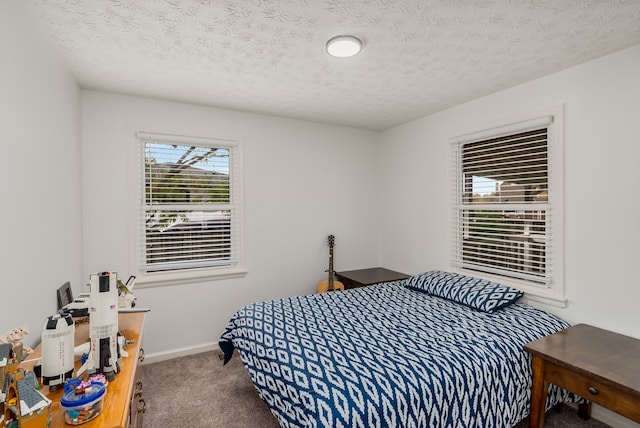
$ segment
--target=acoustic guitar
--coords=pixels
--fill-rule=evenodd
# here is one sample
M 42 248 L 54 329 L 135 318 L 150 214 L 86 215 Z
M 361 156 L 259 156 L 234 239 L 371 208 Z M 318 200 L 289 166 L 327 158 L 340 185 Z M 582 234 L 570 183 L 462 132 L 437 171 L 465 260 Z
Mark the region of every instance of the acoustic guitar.
M 344 284 L 339 281 L 334 280 L 333 259 L 333 253 L 334 241 L 335 239 L 333 235 L 328 235 L 329 255 L 329 262 L 328 279 L 320 282 L 317 287 L 318 293 L 322 293 L 327 291 L 344 290 Z

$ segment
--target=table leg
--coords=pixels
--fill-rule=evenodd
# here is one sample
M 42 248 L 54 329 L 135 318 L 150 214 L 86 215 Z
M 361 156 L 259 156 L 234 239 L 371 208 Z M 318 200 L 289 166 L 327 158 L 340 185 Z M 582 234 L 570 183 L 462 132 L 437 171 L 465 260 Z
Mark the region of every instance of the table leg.
M 530 428 L 542 428 L 544 424 L 545 409 L 546 405 L 548 386 L 548 382 L 544 380 L 545 363 L 543 359 L 537 356 L 532 356 L 532 365 L 533 373 L 531 399 L 530 414 Z
M 584 420 L 589 420 L 591 416 L 591 401 L 587 401 L 578 405 L 578 416 Z

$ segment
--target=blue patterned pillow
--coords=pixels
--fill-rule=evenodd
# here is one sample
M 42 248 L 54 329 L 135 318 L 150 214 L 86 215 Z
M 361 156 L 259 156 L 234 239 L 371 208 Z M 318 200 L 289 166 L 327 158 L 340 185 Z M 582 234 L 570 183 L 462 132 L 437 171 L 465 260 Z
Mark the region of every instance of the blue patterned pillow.
M 448 282 L 454 277 L 454 273 L 439 271 L 431 271 L 416 275 L 406 279 L 405 285 L 406 287 L 432 294 L 434 290 L 439 290 L 445 287 Z
M 481 311 L 491 313 L 517 301 L 524 293 L 517 289 L 486 280 L 448 272 L 436 271 L 431 271 L 410 278 L 406 280 L 405 286 L 460 303 Z

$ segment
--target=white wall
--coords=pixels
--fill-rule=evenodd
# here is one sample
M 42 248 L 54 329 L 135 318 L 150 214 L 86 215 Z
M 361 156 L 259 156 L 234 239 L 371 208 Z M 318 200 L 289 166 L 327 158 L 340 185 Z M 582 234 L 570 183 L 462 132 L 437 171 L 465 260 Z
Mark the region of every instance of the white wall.
M 378 220 L 378 134 L 366 131 L 197 106 L 89 91 L 83 91 L 82 101 L 84 262 L 83 274 L 107 270 L 117 271 L 125 280 L 132 271 L 129 249 L 130 211 L 128 195 L 133 182 L 128 179 L 127 170 L 135 160 L 132 154 L 133 134 L 135 130 L 178 133 L 197 136 L 235 138 L 241 141 L 244 160 L 244 236 L 247 276 L 241 278 L 137 290 L 138 305 L 151 308 L 145 329 L 145 351 L 153 355 L 198 346 L 217 341 L 231 315 L 243 305 L 253 301 L 314 292 L 318 282 L 326 278 L 328 263 L 327 235 L 335 234 L 335 270 L 347 270 L 379 265 Z
M 0 69 L 0 139 L 2 146 L 2 166 L 0 170 L 0 181 L 2 185 L 2 206 L 0 210 L 0 223 L 2 227 L 0 270 L 2 277 L 3 304 L 0 313 L 0 335 L 22 325 L 28 325 L 31 334 L 24 340 L 25 345 L 32 346 L 39 341 L 45 317 L 56 312 L 56 289 L 67 280 L 77 287 L 81 280 L 81 241 L 80 90 L 70 74 L 51 53 L 48 45 L 40 38 L 24 2 L 20 0 L 3 0 L 0 4 L 0 55 L 2 62 Z
M 534 112 L 546 107 L 561 104 L 565 106 L 564 173 L 564 224 L 566 308 L 546 308 L 572 323 L 586 323 L 640 338 L 640 278 L 637 266 L 640 259 L 640 201 L 638 197 L 640 182 L 640 45 L 574 68 L 456 107 L 386 131 L 382 137 L 381 157 L 386 167 L 382 172 L 383 193 L 389 203 L 383 205 L 381 216 L 382 265 L 412 274 L 432 269 L 449 269 L 449 179 L 450 175 L 449 138 L 471 129 L 519 114 Z M 616 418 L 615 427 L 625 423 Z

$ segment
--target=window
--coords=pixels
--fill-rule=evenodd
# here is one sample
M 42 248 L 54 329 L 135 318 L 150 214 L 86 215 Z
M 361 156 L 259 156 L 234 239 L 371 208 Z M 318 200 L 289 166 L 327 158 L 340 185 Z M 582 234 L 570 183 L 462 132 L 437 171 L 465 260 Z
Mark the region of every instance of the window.
M 137 136 L 139 147 L 139 163 L 141 174 L 139 193 L 140 208 L 139 212 L 138 269 L 143 273 L 161 273 L 192 272 L 204 269 L 237 267 L 239 260 L 239 215 L 237 203 L 238 198 L 237 143 L 233 141 L 146 133 L 138 132 Z
M 554 124 L 554 115 L 548 115 L 540 118 L 462 136 L 452 140 L 455 177 L 453 194 L 455 199 L 453 220 L 452 263 L 455 267 L 515 280 L 539 287 L 552 288 L 551 283 L 558 280 L 558 272 L 554 272 L 555 267 L 561 268 L 562 241 L 553 232 L 561 221 L 561 204 L 557 197 L 561 192 L 561 172 L 552 173 L 561 157 L 560 138 Z

